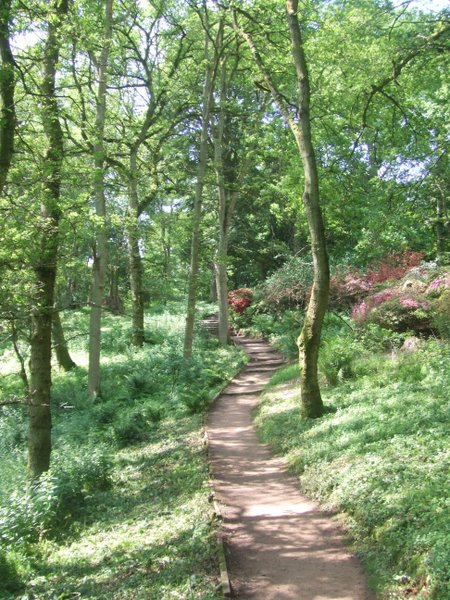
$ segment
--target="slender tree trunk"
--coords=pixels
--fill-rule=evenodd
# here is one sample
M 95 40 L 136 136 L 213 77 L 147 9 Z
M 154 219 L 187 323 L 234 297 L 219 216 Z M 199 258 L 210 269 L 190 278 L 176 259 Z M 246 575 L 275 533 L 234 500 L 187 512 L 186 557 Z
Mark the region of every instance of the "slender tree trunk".
M 59 366 L 65 371 L 69 371 L 77 367 L 76 363 L 71 358 L 65 338 L 60 316 L 58 309 L 55 309 L 53 313 L 52 322 L 52 327 L 53 345 Z
M 329 288 L 329 266 L 324 225 L 320 203 L 318 172 L 311 132 L 310 105 L 310 88 L 308 71 L 301 36 L 297 13 L 298 9 L 298 0 L 287 0 L 288 23 L 291 37 L 293 58 L 296 70 L 299 89 L 299 105 L 301 118 L 298 127 L 293 131 L 302 160 L 305 178 L 303 200 L 310 233 L 314 272 L 312 292 L 305 316 L 303 328 L 298 340 L 301 381 L 302 412 L 304 417 L 320 417 L 323 413 L 323 405 L 318 380 L 318 358 L 323 321 L 328 306 Z
M 101 344 L 101 323 L 107 259 L 106 203 L 105 194 L 105 168 L 104 135 L 106 112 L 107 78 L 107 69 L 112 36 L 112 24 L 113 0 L 106 0 L 105 6 L 104 37 L 99 63 L 99 79 L 98 83 L 95 127 L 96 137 L 93 147 L 94 157 L 94 179 L 93 183 L 96 215 L 101 220 L 94 245 L 94 253 L 92 271 L 92 281 L 90 301 L 91 305 L 89 336 L 89 353 L 88 394 L 93 398 L 100 394 L 100 366 Z
M 51 333 L 58 249 L 58 230 L 60 215 L 60 205 L 61 170 L 63 158 L 63 135 L 59 119 L 59 111 L 56 98 L 56 70 L 59 57 L 59 31 L 62 21 L 68 10 L 68 0 L 62 0 L 49 15 L 48 32 L 44 50 L 42 94 L 42 109 L 43 125 L 48 146 L 44 164 L 45 180 L 40 215 L 41 223 L 39 256 L 34 268 L 36 280 L 36 295 L 31 318 L 31 346 L 30 367 L 31 371 L 30 392 L 28 450 L 28 465 L 30 478 L 35 479 L 49 468 L 51 449 L 51 418 L 50 401 L 51 379 Z
M 1 101 L 0 124 L 0 195 L 2 194 L 12 159 L 14 149 L 15 115 L 14 92 L 15 88 L 14 69 L 14 59 L 11 51 L 9 39 L 9 25 L 11 14 L 11 0 L 2 0 L 2 5 L 0 9 L 0 56 L 1 60 L 0 71 L 0 97 Z
M 279 92 L 256 47 L 251 35 L 239 28 L 235 10 L 233 16 L 235 26 L 246 41 L 268 89 L 294 136 L 303 166 L 305 180 L 303 200 L 310 233 L 314 272 L 313 286 L 309 303 L 306 311 L 303 328 L 298 340 L 299 360 L 301 371 L 301 391 L 302 413 L 304 417 L 314 418 L 323 415 L 323 405 L 318 382 L 318 356 L 323 322 L 328 303 L 329 289 L 329 268 L 324 225 L 320 203 L 319 186 L 316 160 L 312 141 L 310 115 L 310 89 L 308 72 L 298 19 L 298 0 L 287 0 L 287 16 L 292 48 L 293 63 L 296 71 L 298 90 L 298 119 L 293 117 L 283 95 Z
M 193 338 L 196 308 L 197 289 L 200 251 L 201 222 L 204 182 L 208 157 L 208 133 L 212 102 L 212 97 L 217 67 L 218 55 L 218 42 L 222 39 L 223 27 L 223 22 L 220 20 L 213 60 L 209 60 L 210 31 L 205 31 L 205 59 L 207 63 L 202 98 L 202 123 L 196 184 L 194 206 L 192 221 L 192 235 L 190 268 L 188 286 L 188 294 L 184 346 L 184 357 L 189 359 L 192 355 Z
M 210 302 L 212 303 L 216 303 L 218 302 L 217 279 L 217 266 L 215 261 L 214 260 L 210 262 L 211 273 L 210 296 Z
M 132 148 L 130 154 L 129 177 L 129 211 L 127 217 L 127 228 L 131 292 L 132 306 L 132 328 L 133 326 L 132 340 L 133 346 L 142 347 L 144 342 L 144 312 L 142 282 L 142 278 L 143 270 L 139 247 L 139 209 L 137 183 L 137 154 L 139 146 Z
M 16 325 L 14 319 L 11 322 L 11 328 L 12 340 L 15 353 L 20 366 L 20 376 L 24 386 L 24 390 L 28 393 L 30 388 L 29 387 L 29 382 L 25 366 L 25 361 L 23 356 L 20 350 L 17 330 Z
M 444 215 L 444 207 L 443 198 L 438 194 L 437 198 L 436 207 L 436 222 L 435 226 L 437 247 L 437 260 L 439 264 L 441 263 L 444 255 L 445 249 L 445 238 Z
M 219 234 L 217 268 L 217 291 L 219 311 L 219 321 L 218 332 L 219 342 L 224 345 L 228 344 L 229 338 L 228 298 L 228 282 L 227 269 L 228 247 L 228 231 L 223 231 L 221 226 L 221 230 Z
M 228 227 L 227 220 L 228 200 L 228 195 L 226 187 L 224 167 L 224 135 L 226 115 L 225 110 L 225 105 L 227 97 L 226 64 L 226 59 L 222 57 L 220 68 L 220 78 L 219 105 L 216 125 L 213 129 L 214 133 L 213 139 L 214 147 L 214 162 L 218 197 L 219 231 L 218 247 L 216 264 L 217 272 L 217 289 L 219 312 L 219 321 L 218 332 L 219 342 L 225 346 L 229 340 L 228 323 L 228 287 L 227 270 L 228 248 Z
M 227 73 L 227 62 L 225 58 L 221 60 L 219 103 L 215 127 L 213 125 L 214 161 L 218 199 L 219 233 L 216 266 L 216 276 L 219 311 L 219 341 L 223 344 L 227 344 L 229 340 L 228 284 L 228 276 L 227 272 L 229 235 L 234 212 L 241 188 L 251 163 L 252 147 L 247 147 L 245 157 L 242 161 L 239 171 L 227 162 L 226 157 L 230 154 L 227 142 L 231 137 L 229 129 L 230 114 L 227 108 L 228 90 L 228 81 L 232 79 L 232 74 Z M 263 102 L 261 108 L 265 108 L 265 102 Z M 238 61 L 233 67 L 237 68 Z
M 119 315 L 123 313 L 123 308 L 121 299 L 119 293 L 119 268 L 116 266 L 110 266 L 109 287 L 109 293 L 107 303 L 109 309 L 115 316 Z

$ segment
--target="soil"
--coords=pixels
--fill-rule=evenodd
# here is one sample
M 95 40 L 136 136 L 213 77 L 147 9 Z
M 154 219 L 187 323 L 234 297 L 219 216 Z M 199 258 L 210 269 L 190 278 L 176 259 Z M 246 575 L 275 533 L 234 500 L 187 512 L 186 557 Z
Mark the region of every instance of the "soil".
M 207 426 L 210 448 L 211 471 L 216 498 L 220 504 L 223 518 L 222 536 L 224 540 L 231 587 L 235 598 L 258 600 L 372 600 L 360 562 L 346 547 L 344 537 L 333 519 L 300 493 L 297 480 L 288 475 L 285 462 L 272 454 L 269 447 L 259 442 L 252 424 L 252 411 L 257 406 L 260 392 L 283 360 L 266 342 L 236 336 L 233 341 L 243 346 L 251 358 L 246 368 L 235 378 L 218 398 L 209 415 Z

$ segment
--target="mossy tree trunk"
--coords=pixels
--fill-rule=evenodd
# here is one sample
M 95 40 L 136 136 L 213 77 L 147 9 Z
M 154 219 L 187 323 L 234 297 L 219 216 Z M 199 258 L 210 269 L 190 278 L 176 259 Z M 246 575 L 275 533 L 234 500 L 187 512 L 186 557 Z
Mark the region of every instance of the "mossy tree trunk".
M 297 126 L 292 128 L 302 161 L 305 178 L 303 200 L 310 233 L 314 272 L 313 284 L 302 330 L 298 340 L 301 381 L 302 412 L 304 417 L 320 417 L 324 410 L 318 380 L 318 358 L 323 321 L 328 305 L 330 275 L 324 224 L 320 203 L 318 172 L 311 132 L 310 103 L 310 90 L 309 77 L 298 19 L 298 0 L 288 0 L 287 5 L 288 24 L 291 38 L 293 59 L 296 71 L 299 96 L 298 104 L 301 117 Z
M 15 92 L 14 60 L 10 46 L 10 41 L 9 26 L 11 15 L 11 0 L 2 0 L 0 8 L 0 56 L 1 60 L 0 71 L 0 97 L 1 101 L 0 122 L 0 194 L 2 194 L 11 163 L 14 149 L 15 115 L 14 90 Z
M 69 352 L 60 317 L 59 310 L 55 307 L 52 320 L 52 328 L 53 346 L 59 366 L 65 371 L 69 371 L 77 367 L 76 363 L 72 359 Z
M 51 375 L 51 336 L 57 262 L 58 254 L 58 230 L 61 210 L 60 205 L 61 171 L 63 159 L 63 134 L 59 119 L 59 111 L 56 95 L 56 75 L 62 24 L 68 10 L 68 0 L 64 0 L 50 4 L 47 39 L 44 47 L 42 92 L 42 120 L 47 143 L 47 149 L 44 162 L 44 171 L 45 177 L 40 210 L 39 246 L 37 260 L 33 267 L 36 281 L 36 292 L 34 306 L 31 317 L 31 345 L 30 368 L 31 372 L 30 389 L 28 447 L 28 466 L 30 478 L 36 479 L 49 468 L 51 451 L 51 411 L 50 407 Z
M 238 9 L 233 11 L 234 26 L 247 43 L 265 83 L 295 139 L 304 171 L 304 185 L 303 202 L 309 228 L 314 271 L 314 277 L 310 300 L 306 312 L 303 326 L 298 342 L 301 373 L 301 400 L 303 416 L 309 418 L 320 417 L 323 413 L 323 405 L 318 380 L 318 358 L 322 327 L 328 303 L 329 289 L 329 267 L 324 226 L 320 200 L 318 174 L 311 132 L 310 105 L 310 86 L 306 58 L 302 41 L 298 18 L 298 0 L 287 0 L 287 17 L 291 43 L 293 62 L 296 74 L 298 94 L 295 113 L 292 112 L 292 105 L 288 105 L 285 96 L 280 93 L 255 44 L 251 35 L 240 27 L 237 18 Z

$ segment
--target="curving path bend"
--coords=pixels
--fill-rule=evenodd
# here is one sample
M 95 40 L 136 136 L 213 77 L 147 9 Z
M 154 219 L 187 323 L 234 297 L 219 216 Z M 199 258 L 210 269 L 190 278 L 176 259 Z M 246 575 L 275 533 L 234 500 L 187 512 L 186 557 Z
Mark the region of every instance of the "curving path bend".
M 273 456 L 267 446 L 260 443 L 252 426 L 252 411 L 257 405 L 260 392 L 275 370 L 284 362 L 266 342 L 235 336 L 234 341 L 244 347 L 251 359 L 247 366 L 228 386 L 218 398 L 208 417 L 207 428 L 210 447 L 210 459 L 214 490 L 223 516 L 222 534 L 225 542 L 228 569 L 234 597 L 239 599 L 266 600 L 373 600 L 359 562 L 346 548 L 342 536 L 334 522 L 300 493 L 296 480 L 288 475 L 284 461 Z

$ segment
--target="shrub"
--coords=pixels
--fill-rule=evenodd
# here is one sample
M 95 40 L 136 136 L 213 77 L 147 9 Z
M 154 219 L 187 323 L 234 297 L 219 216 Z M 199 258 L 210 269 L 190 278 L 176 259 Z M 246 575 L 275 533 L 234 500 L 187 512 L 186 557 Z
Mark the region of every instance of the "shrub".
M 348 309 L 368 294 L 372 289 L 373 285 L 365 276 L 355 269 L 347 266 L 338 268 L 334 274 L 330 277 L 330 297 L 329 304 L 331 308 L 342 310 Z
M 0 545 L 9 544 L 19 545 L 37 542 L 41 538 L 50 535 L 54 535 L 82 513 L 87 499 L 94 491 L 106 489 L 111 485 L 110 475 L 112 467 L 108 451 L 105 447 L 84 448 L 83 453 L 79 453 L 73 448 L 65 446 L 58 449 L 54 454 L 54 463 L 51 469 L 42 475 L 37 483 L 22 490 L 13 492 L 5 505 L 0 508 Z
M 238 314 L 242 314 L 250 305 L 252 301 L 253 297 L 253 293 L 251 289 L 247 288 L 240 288 L 238 289 L 229 291 L 228 296 L 228 303 L 231 309 Z
M 355 307 L 352 314 L 353 318 L 359 323 L 368 322 L 377 324 L 387 329 L 399 332 L 415 331 L 417 333 L 430 333 L 432 329 L 431 324 L 430 304 L 416 297 L 404 296 L 399 292 L 393 290 L 386 290 L 367 299 Z
M 124 414 L 120 414 L 113 426 L 116 442 L 121 448 L 148 440 L 152 425 L 160 421 L 162 417 L 162 411 L 155 408 L 153 409 L 149 407 L 147 410 L 143 407 L 139 407 Z
M 19 591 L 22 586 L 21 580 L 16 568 L 15 564 L 12 562 L 4 551 L 0 550 L 0 593 L 4 592 L 8 593 L 13 593 Z
M 365 273 L 347 265 L 338 267 L 330 280 L 330 306 L 335 309 L 344 310 L 350 308 L 356 303 L 361 303 L 361 300 L 372 292 L 376 286 L 387 281 L 392 281 L 399 280 L 407 273 L 419 265 L 423 257 L 423 253 L 408 251 L 403 251 L 405 252 L 392 254 L 380 260 L 370 263 Z
M 372 286 L 390 280 L 399 280 L 410 270 L 420 264 L 423 258 L 423 253 L 406 250 L 398 253 L 393 253 L 384 258 L 370 264 L 366 274 L 366 279 Z
M 319 358 L 319 368 L 321 372 L 330 386 L 336 385 L 341 381 L 354 377 L 353 360 L 364 352 L 363 346 L 353 339 L 347 336 L 340 336 L 325 339 L 321 347 Z
M 404 279 L 395 285 L 374 293 L 359 301 L 354 307 L 352 313 L 353 320 L 360 325 L 370 323 L 398 332 L 404 332 L 411 330 L 419 334 L 435 334 L 447 339 L 450 335 L 450 272 L 437 273 L 426 269 L 412 269 Z
M 208 406 L 211 399 L 209 394 L 208 394 L 207 390 L 201 388 L 197 388 L 190 386 L 183 389 L 179 392 L 179 398 L 186 407 L 191 414 L 201 413 L 205 411 Z
M 403 279 L 394 285 L 372 294 L 361 300 L 354 307 L 352 313 L 353 320 L 359 324 L 374 323 L 384 328 L 399 332 L 413 331 L 419 334 L 436 334 L 446 338 L 449 334 L 450 320 L 449 313 L 450 273 L 441 273 L 425 268 L 417 268 L 409 271 Z
M 125 377 L 125 378 L 130 396 L 131 399 L 135 399 L 149 394 L 156 390 L 156 385 L 151 376 L 148 372 L 139 371 L 133 372 Z
M 275 312 L 302 307 L 306 304 L 308 291 L 312 283 L 313 275 L 313 271 L 311 261 L 302 257 L 296 256 L 287 261 L 283 266 L 270 276 L 266 280 L 257 290 L 257 295 L 261 304 L 264 308 Z
M 441 296 L 433 302 L 433 308 L 432 325 L 441 338 L 446 339 L 450 339 L 450 289 L 445 289 Z

